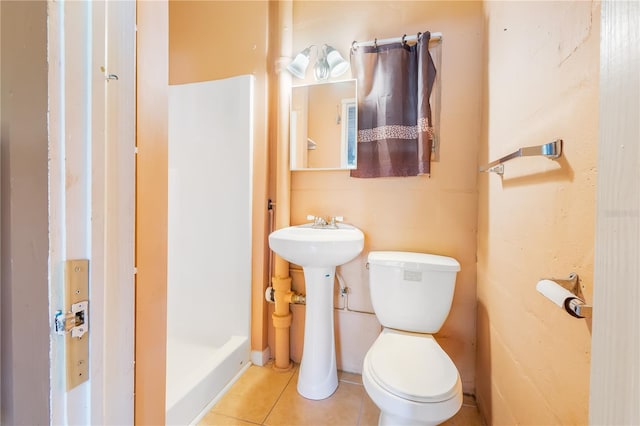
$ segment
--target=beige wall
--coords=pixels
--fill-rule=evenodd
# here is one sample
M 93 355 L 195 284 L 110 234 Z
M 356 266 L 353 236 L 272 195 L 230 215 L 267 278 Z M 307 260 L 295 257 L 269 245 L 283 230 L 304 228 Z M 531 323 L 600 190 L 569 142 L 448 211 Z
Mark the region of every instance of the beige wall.
M 138 148 L 136 178 L 136 307 L 135 423 L 142 425 L 164 424 L 165 417 L 166 349 L 167 241 L 167 202 L 168 168 L 167 164 L 168 136 L 168 61 L 168 8 L 166 2 L 137 1 L 137 138 L 136 143 Z
M 365 265 L 368 252 L 372 250 L 400 250 L 435 253 L 454 257 L 460 261 L 462 269 L 458 276 L 454 302 L 449 318 L 437 338 L 461 371 L 465 392 L 474 392 L 476 281 L 476 226 L 477 220 L 476 163 L 481 127 L 482 50 L 484 21 L 481 2 L 294 2 L 293 51 L 298 52 L 308 45 L 326 43 L 335 47 L 347 58 L 351 42 L 401 36 L 427 30 L 443 33 L 441 76 L 442 80 L 441 145 L 440 162 L 433 164 L 431 177 L 364 179 L 350 178 L 348 171 L 300 171 L 292 173 L 291 223 L 303 223 L 307 214 L 324 215 L 344 215 L 345 221 L 360 227 L 365 234 L 365 250 L 358 259 L 339 269 L 350 289 L 349 309 L 371 311 Z M 337 311 L 338 365 L 346 369 L 362 368 L 353 361 L 363 356 L 379 328 L 373 316 L 351 312 Z M 304 308 L 295 305 L 292 338 L 292 357 L 299 360 L 302 344 L 301 334 Z M 293 272 L 294 286 L 302 290 L 301 273 Z M 313 56 L 307 80 L 312 81 Z M 361 331 L 366 329 L 369 337 L 360 339 Z M 337 306 L 342 306 L 345 302 L 336 297 Z M 358 344 L 342 347 L 355 339 Z M 353 356 L 346 356 L 341 350 L 350 351 Z
M 484 6 L 486 23 L 486 69 L 484 102 L 480 110 L 484 116 L 483 142 L 478 162 L 485 163 L 513 151 L 521 146 L 538 145 L 559 137 L 565 140 L 565 153 L 557 163 L 543 158 L 522 158 L 506 163 L 504 177 L 482 173 L 479 180 L 478 252 L 478 324 L 477 398 L 489 424 L 587 424 L 588 415 L 591 321 L 574 319 L 535 291 L 536 282 L 542 277 L 564 277 L 575 271 L 582 279 L 582 289 L 589 303 L 592 293 L 597 134 L 598 129 L 599 4 L 587 2 L 485 2 Z

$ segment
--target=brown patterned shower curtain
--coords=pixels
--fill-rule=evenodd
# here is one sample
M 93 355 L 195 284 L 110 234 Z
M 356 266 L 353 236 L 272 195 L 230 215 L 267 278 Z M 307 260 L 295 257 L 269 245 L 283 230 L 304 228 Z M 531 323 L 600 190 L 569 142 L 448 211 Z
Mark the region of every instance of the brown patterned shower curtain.
M 429 102 L 436 74 L 435 66 L 428 49 L 430 33 L 426 32 L 418 35 L 416 44 L 411 45 L 401 42 L 375 46 L 354 46 L 351 50 L 351 65 L 358 83 L 358 131 L 357 168 L 351 171 L 351 177 L 366 178 L 396 176 L 414 176 L 430 173 L 430 161 L 433 138 L 431 106 Z

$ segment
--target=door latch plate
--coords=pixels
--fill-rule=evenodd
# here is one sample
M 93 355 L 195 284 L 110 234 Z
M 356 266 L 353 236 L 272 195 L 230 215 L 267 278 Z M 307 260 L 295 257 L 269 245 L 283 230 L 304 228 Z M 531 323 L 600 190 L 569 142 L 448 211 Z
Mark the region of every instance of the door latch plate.
M 65 344 L 66 388 L 70 390 L 89 379 L 89 341 L 88 337 L 89 325 L 88 301 L 89 297 L 89 261 L 85 259 L 79 260 L 69 260 L 65 262 L 64 281 L 65 288 L 64 295 L 65 304 L 68 308 L 56 312 L 54 316 L 54 325 L 56 333 L 64 336 Z
M 89 329 L 88 301 L 82 301 L 71 305 L 71 311 L 65 314 L 60 310 L 56 312 L 55 319 L 55 329 L 57 334 L 64 335 L 70 332 L 72 338 L 81 338 Z

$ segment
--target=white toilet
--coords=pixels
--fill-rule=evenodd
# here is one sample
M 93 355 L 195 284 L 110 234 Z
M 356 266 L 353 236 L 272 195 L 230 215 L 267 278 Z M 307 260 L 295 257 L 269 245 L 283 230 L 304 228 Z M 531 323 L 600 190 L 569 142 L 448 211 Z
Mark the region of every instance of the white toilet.
M 462 405 L 462 386 L 457 368 L 432 335 L 440 329 L 449 313 L 453 298 L 456 275 L 460 268 L 459 263 L 453 258 L 429 254 L 387 251 L 369 252 L 368 260 L 371 297 L 374 310 L 383 330 L 365 356 L 362 376 L 364 386 L 369 396 L 381 411 L 378 425 L 437 425 L 454 416 Z

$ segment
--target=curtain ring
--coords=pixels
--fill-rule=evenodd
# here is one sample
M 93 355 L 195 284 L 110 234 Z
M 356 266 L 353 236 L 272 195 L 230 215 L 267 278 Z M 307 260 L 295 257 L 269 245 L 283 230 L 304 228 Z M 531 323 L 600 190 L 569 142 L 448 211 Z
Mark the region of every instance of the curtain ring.
M 355 39 L 352 43 L 351 47 L 353 51 L 356 47 L 357 42 Z
M 417 43 L 419 41 L 422 34 L 422 32 L 418 32 L 416 38 Z
M 374 45 L 375 49 L 378 49 L 377 40 L 377 38 L 375 38 L 374 41 Z
M 403 46 L 406 46 L 406 35 L 405 33 L 402 37 L 401 41 Z

